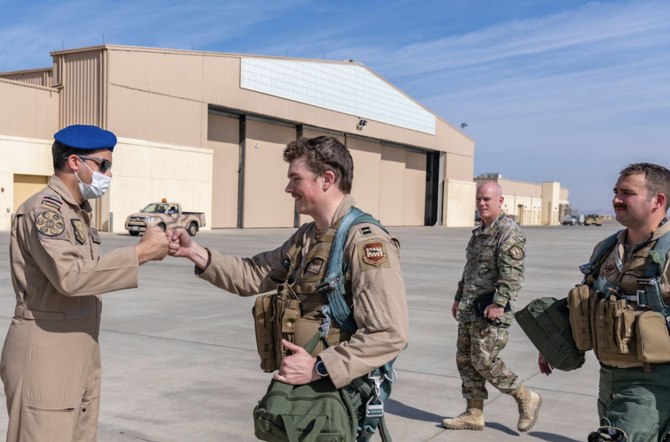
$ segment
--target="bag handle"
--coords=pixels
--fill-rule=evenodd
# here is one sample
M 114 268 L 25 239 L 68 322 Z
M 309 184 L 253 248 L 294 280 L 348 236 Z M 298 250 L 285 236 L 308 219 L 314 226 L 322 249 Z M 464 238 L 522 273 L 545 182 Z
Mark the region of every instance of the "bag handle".
M 289 442 L 300 442 L 294 423 L 290 415 L 281 414 L 277 416 L 282 420 L 284 425 Z M 312 429 L 308 435 L 304 438 L 302 442 L 314 442 L 318 436 L 325 425 L 326 421 L 326 416 L 322 415 L 316 418 Z

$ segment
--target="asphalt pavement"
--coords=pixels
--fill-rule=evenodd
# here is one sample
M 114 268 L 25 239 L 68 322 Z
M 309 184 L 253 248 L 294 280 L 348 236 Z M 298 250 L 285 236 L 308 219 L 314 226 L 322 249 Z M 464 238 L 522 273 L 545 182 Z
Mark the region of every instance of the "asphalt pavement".
M 252 410 L 266 390 L 272 376 L 259 370 L 251 312 L 253 300 L 231 295 L 194 276 L 192 263 L 183 259 L 169 258 L 159 263 L 149 263 L 141 267 L 139 289 L 105 294 L 100 338 L 103 368 L 102 398 L 98 438 L 102 442 L 129 442 L 254 441 Z M 598 363 L 590 353 L 585 366 L 575 372 L 556 372 L 548 377 L 539 373 L 536 350 L 516 323 L 511 328 L 509 341 L 501 356 L 511 368 L 544 398 L 539 421 L 530 432 L 521 435 L 516 429 L 518 413 L 515 401 L 491 387 L 484 411 L 486 427 L 482 432 L 444 430 L 440 420 L 460 414 L 465 408 L 455 361 L 457 324 L 449 312 L 465 260 L 465 250 L 472 228 L 390 228 L 402 243 L 402 271 L 406 284 L 410 318 L 410 342 L 395 364 L 399 378 L 385 412 L 394 441 L 490 441 L 537 440 L 556 442 L 584 441 L 589 432 L 598 427 L 596 404 L 598 387 Z M 595 243 L 621 228 L 610 222 L 601 227 L 523 227 L 527 238 L 526 283 L 519 296 L 516 308 L 524 307 L 530 299 L 544 296 L 565 297 L 570 288 L 581 280 L 577 266 L 587 262 Z M 231 255 L 248 256 L 278 247 L 294 229 L 232 230 L 201 231 L 195 238 L 200 244 Z M 4 339 L 15 305 L 9 269 L 9 232 L 0 232 L 0 339 Z M 124 233 L 101 233 L 103 252 L 134 244 L 139 240 Z M 7 414 L 0 411 L 0 433 L 6 432 Z

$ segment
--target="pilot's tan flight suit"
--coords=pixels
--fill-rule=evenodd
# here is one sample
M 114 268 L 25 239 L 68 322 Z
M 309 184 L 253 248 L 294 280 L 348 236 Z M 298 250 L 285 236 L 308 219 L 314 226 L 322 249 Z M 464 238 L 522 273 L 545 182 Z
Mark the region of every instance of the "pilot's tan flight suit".
M 102 304 L 101 293 L 138 287 L 138 262 L 135 247 L 120 248 L 101 257 L 99 234 L 91 225 L 91 208 L 87 201 L 80 208 L 61 179 L 54 175 L 46 188 L 29 198 L 17 211 L 12 224 L 10 249 L 12 281 L 16 295 L 17 304 L 4 346 L 0 363 L 0 375 L 4 384 L 9 416 L 7 442 L 91 442 L 96 440 L 100 393 L 101 366 L 98 339 Z
M 409 329 L 405 288 L 400 268 L 400 250 L 396 239 L 374 224 L 362 223 L 351 227 L 344 248 L 344 260 L 349 266 L 346 274 L 347 286 L 345 300 L 351 308 L 359 330 L 346 340 L 319 353 L 334 385 L 339 388 L 385 364 L 396 357 L 406 345 Z M 247 259 L 224 255 L 210 250 L 211 262 L 204 272 L 196 267 L 196 274 L 220 288 L 242 296 L 249 296 L 275 290 L 280 282 L 295 280 L 297 285 L 312 285 L 323 280 L 327 271 L 326 256 L 311 257 L 310 252 L 322 239 L 312 222 L 298 229 L 289 240 L 276 250 L 263 253 Z M 302 248 L 293 275 L 288 275 L 285 261 L 290 260 L 289 251 L 293 245 L 300 243 Z M 340 205 L 333 219 L 333 224 L 339 221 L 356 202 L 349 194 Z M 315 295 L 301 296 L 303 315 L 312 315 L 314 308 L 311 298 Z

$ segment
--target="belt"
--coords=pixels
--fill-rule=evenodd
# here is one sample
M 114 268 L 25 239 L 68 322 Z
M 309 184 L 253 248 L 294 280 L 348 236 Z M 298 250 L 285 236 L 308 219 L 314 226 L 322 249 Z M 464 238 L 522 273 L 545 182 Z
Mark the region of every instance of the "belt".
M 16 306 L 14 317 L 19 318 L 33 320 L 51 320 L 56 321 L 86 317 L 88 316 L 88 310 L 78 310 L 62 312 L 55 312 L 31 310 L 27 309 L 25 305 Z

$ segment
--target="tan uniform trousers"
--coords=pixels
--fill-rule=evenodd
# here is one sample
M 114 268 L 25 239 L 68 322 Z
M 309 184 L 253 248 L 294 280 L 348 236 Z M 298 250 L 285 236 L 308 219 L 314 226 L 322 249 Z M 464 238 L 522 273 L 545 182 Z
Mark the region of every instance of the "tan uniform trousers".
M 35 319 L 15 317 L 12 321 L 3 350 L 0 375 L 4 384 L 10 421 L 8 427 L 7 442 L 93 442 L 97 440 L 97 425 L 100 398 L 101 364 L 98 338 L 101 303 L 97 297 L 89 296 L 93 304 L 85 317 L 63 318 L 63 313 L 34 313 Z M 27 317 L 34 315 L 28 312 Z

